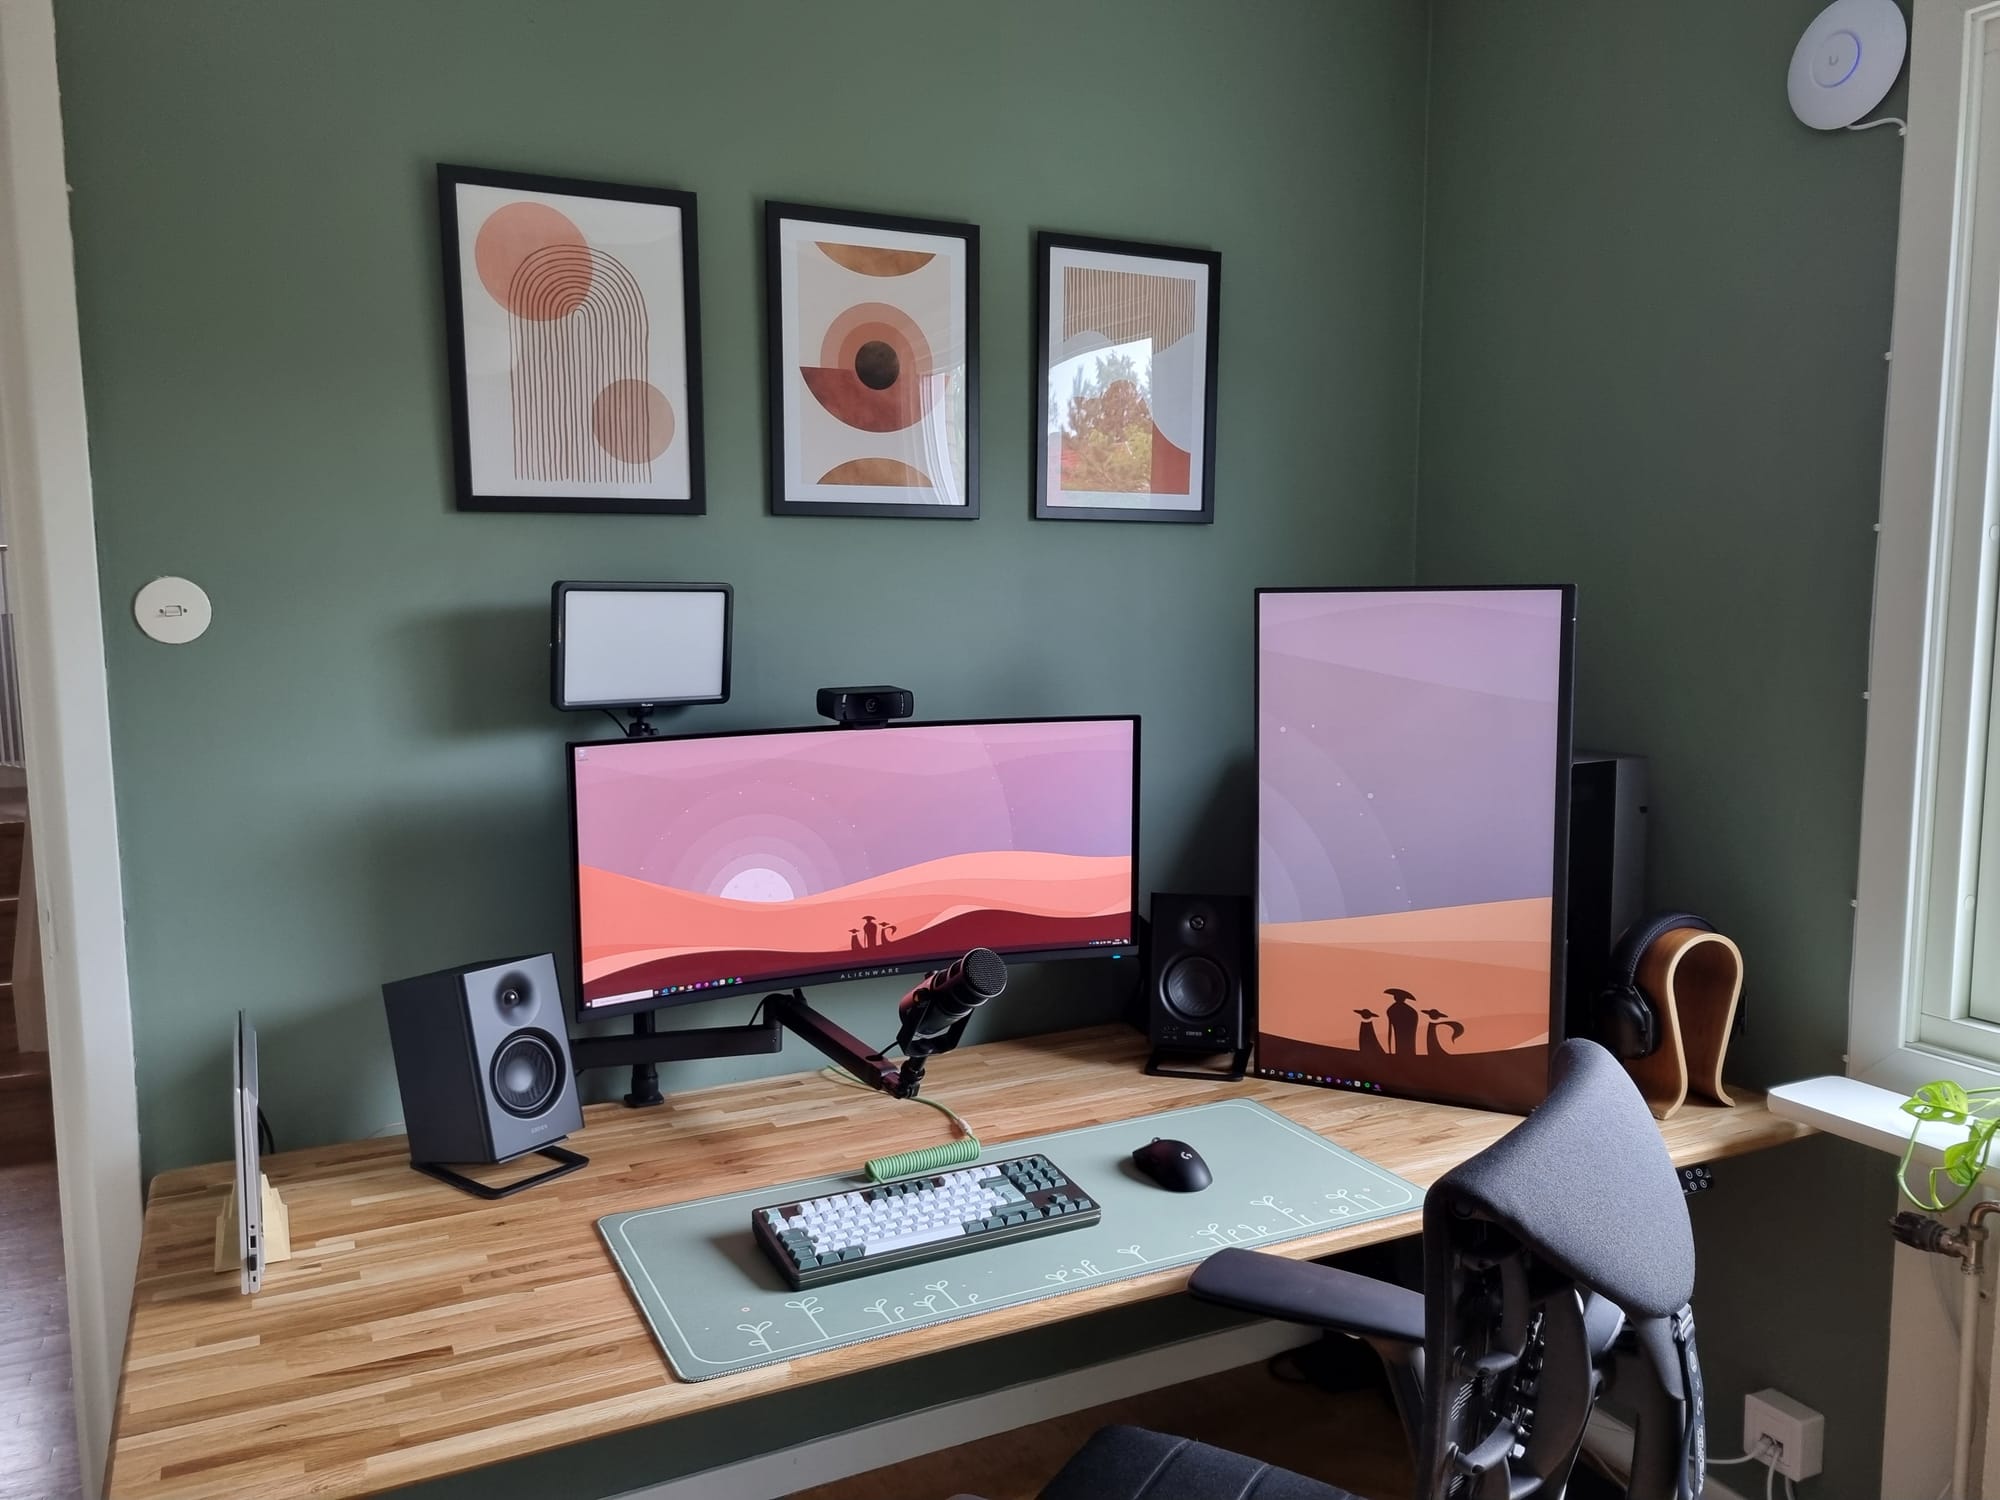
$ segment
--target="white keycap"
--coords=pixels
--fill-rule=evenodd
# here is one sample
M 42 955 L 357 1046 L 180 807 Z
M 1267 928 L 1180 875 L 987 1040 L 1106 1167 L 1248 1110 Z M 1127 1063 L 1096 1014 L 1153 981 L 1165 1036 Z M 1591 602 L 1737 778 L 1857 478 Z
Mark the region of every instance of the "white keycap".
M 963 1230 L 957 1223 L 944 1227 L 914 1231 L 866 1242 L 864 1246 L 865 1253 L 872 1256 L 950 1238 L 962 1236 Z

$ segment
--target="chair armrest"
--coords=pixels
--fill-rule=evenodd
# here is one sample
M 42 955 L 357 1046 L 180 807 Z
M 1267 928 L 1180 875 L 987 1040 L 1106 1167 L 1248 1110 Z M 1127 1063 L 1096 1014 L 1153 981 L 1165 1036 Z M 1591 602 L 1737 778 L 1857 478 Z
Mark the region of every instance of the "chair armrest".
M 1425 1302 L 1420 1293 L 1332 1267 L 1239 1249 L 1223 1249 L 1208 1257 L 1191 1276 L 1188 1290 L 1199 1299 L 1277 1320 L 1315 1326 L 1367 1339 L 1421 1346 L 1424 1342 Z

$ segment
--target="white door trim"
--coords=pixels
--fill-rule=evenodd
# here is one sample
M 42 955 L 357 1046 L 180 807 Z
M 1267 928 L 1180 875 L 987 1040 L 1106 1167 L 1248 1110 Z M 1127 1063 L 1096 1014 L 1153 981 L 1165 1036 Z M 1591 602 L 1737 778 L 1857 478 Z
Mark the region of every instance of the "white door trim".
M 0 0 L 0 489 L 16 571 L 21 683 L 46 994 L 75 1393 L 86 1496 L 100 1492 L 126 1333 L 142 1218 L 136 1089 L 97 559 L 51 0 Z

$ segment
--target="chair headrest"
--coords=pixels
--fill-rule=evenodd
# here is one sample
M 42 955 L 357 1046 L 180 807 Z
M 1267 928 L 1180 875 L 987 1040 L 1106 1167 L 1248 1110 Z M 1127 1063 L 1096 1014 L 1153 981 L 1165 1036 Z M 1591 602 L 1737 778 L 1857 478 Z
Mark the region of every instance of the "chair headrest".
M 1695 1267 L 1693 1238 L 1683 1193 L 1660 1131 L 1634 1084 L 1608 1051 L 1586 1040 L 1565 1041 L 1554 1054 L 1554 1085 L 1547 1099 L 1506 1137 L 1444 1176 L 1426 1198 L 1426 1229 L 1446 1230 L 1453 1214 L 1467 1211 L 1500 1224 L 1538 1256 L 1635 1317 L 1666 1317 L 1691 1300 Z

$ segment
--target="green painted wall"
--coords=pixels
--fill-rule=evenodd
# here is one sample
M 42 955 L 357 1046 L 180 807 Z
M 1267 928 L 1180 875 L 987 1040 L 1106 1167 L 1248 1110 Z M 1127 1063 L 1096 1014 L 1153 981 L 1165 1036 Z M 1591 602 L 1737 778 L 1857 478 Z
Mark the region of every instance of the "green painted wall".
M 1413 474 L 1426 14 L 1415 4 L 1273 0 L 1248 10 L 1170 0 L 986 4 L 457 0 L 60 1 L 58 27 L 108 642 L 145 1158 L 148 1170 L 227 1154 L 225 1037 L 239 1005 L 258 1020 L 275 1127 L 288 1144 L 372 1132 L 399 1118 L 376 986 L 395 975 L 568 942 L 560 744 L 593 726 L 547 708 L 543 641 L 548 583 L 560 577 L 724 578 L 739 588 L 735 701 L 683 716 L 689 729 L 808 721 L 816 685 L 861 679 L 908 684 L 928 717 L 1138 711 L 1146 717 L 1143 877 L 1149 887 L 1248 878 L 1251 588 L 1257 584 L 1406 578 Z M 710 514 L 703 519 L 468 515 L 453 513 L 431 167 L 439 159 L 685 187 L 699 194 Z M 983 228 L 982 520 L 969 524 L 766 517 L 758 216 L 765 196 L 971 220 Z M 1031 234 L 1039 227 L 1213 246 L 1224 254 L 1217 523 L 1211 528 L 1029 521 Z M 1107 966 L 1066 965 L 1022 977 L 999 1024 L 1030 1029 L 1105 1019 L 1123 998 Z M 132 592 L 160 573 L 186 573 L 212 592 L 215 628 L 188 649 L 150 644 L 129 621 Z M 863 1035 L 881 1031 L 890 987 L 825 993 Z M 740 1004 L 690 1011 L 704 1025 L 744 1019 Z M 688 1067 L 668 1087 L 726 1076 Z
M 1592 0 L 1437 0 L 1431 88 L 1417 561 L 1422 580 L 1574 578 L 1579 584 L 1578 740 L 1651 755 L 1654 904 L 1704 911 L 1739 937 L 1747 954 L 1749 1013 L 1734 1072 L 1755 1082 L 1842 1070 L 1873 545 L 1901 154 L 1894 130 L 1820 136 L 1792 120 L 1782 81 L 1795 40 L 1822 0 L 1668 0 L 1614 5 Z M 1811 1493 L 1850 1498 L 1876 1493 L 1887 1316 L 1887 1159 L 1831 1141 L 1725 1167 L 1721 1189 L 1695 1207 L 1704 1273 L 1697 1294 L 1714 1401 L 1714 1452 L 1736 1452 L 1742 1391 L 1775 1384 L 1828 1414 L 1827 1473 Z

